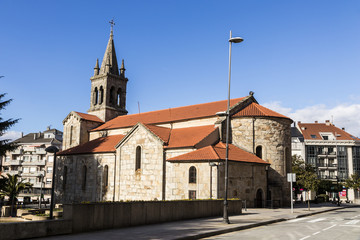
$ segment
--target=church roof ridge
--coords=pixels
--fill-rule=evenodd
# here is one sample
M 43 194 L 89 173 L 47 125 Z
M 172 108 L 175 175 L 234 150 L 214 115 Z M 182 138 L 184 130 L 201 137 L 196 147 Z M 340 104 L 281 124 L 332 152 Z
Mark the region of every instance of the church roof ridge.
M 220 111 L 225 111 L 227 106 L 227 100 L 222 100 L 220 101 L 210 102 L 178 107 L 167 109 L 158 110 L 141 113 L 126 115 L 119 116 L 90 131 L 99 131 L 101 130 L 128 127 L 132 126 L 139 122 L 146 124 L 156 124 L 174 122 L 178 121 L 217 116 L 216 113 Z M 233 105 L 239 101 L 245 98 L 244 97 L 231 99 L 230 104 Z

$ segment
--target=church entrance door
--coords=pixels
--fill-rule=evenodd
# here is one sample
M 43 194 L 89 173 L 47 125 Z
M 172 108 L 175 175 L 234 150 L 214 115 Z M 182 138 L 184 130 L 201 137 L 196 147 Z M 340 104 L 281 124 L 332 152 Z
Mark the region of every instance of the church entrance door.
M 261 189 L 258 189 L 256 195 L 255 203 L 255 207 L 260 208 L 264 207 L 263 206 L 263 193 Z

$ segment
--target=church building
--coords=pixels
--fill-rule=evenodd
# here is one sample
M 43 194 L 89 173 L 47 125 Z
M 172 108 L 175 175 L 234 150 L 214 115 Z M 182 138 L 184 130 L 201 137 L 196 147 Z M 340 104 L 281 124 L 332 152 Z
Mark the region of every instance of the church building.
M 225 181 L 226 129 L 226 117 L 222 114 L 227 108 L 227 100 L 127 115 L 126 106 L 126 89 L 128 80 L 125 76 L 124 59 L 119 70 L 115 49 L 112 29 L 101 66 L 97 60 L 91 79 L 90 109 L 85 113 L 72 111 L 63 121 L 64 128 L 63 151 L 58 153 L 56 189 L 56 202 L 67 203 L 87 201 L 168 200 L 223 198 Z M 286 180 L 286 174 L 291 172 L 291 119 L 260 105 L 251 91 L 248 96 L 230 100 L 230 128 L 228 194 L 228 198 L 239 198 L 247 201 L 248 206 L 254 207 L 275 206 L 286 206 L 290 204 L 289 185 Z

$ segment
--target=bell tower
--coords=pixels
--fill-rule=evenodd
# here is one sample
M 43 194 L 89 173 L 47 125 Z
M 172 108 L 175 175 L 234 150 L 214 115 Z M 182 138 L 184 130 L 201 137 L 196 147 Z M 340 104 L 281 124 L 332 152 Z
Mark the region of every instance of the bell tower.
M 111 20 L 111 29 L 110 36 L 102 62 L 100 69 L 98 58 L 94 70 L 94 75 L 90 78 L 91 82 L 91 87 L 90 108 L 87 112 L 90 114 L 98 116 L 102 121 L 107 121 L 120 115 L 127 115 L 126 104 L 126 89 L 128 80 L 125 76 L 125 70 L 124 61 L 123 59 L 119 73 L 118 64 L 115 49 L 113 38 L 113 26 L 115 23 Z

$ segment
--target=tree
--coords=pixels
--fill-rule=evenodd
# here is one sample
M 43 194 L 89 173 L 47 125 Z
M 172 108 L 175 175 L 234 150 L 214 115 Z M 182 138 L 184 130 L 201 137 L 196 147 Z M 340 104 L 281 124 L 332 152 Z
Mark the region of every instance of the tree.
M 304 162 L 304 161 L 301 157 L 297 155 L 293 155 L 292 158 L 292 172 L 296 174 L 296 182 L 295 186 L 299 189 L 304 189 L 308 194 L 308 208 L 310 211 L 310 191 L 317 191 L 317 190 L 319 186 L 319 180 L 316 173 L 316 169 L 310 164 Z
M 0 140 L 0 157 L 5 155 L 6 151 L 10 151 L 16 149 L 17 147 L 17 145 L 9 140 L 10 139 L 2 139 L 4 140 Z M 3 120 L 0 116 L 0 137 L 3 136 L 6 131 L 12 126 L 20 120 L 18 119 L 10 119 L 3 121 Z M 6 94 L 4 93 L 5 94 L 0 94 L 0 110 L 2 110 L 13 100 L 11 99 L 3 101 L 2 100 Z
M 360 187 L 360 176 L 357 172 L 356 174 L 352 174 L 351 177 L 345 180 L 344 185 L 346 188 L 350 188 L 354 189 L 355 192 L 356 190 L 357 195 L 358 195 Z
M 24 182 L 24 179 L 20 180 L 19 179 L 19 175 L 13 175 L 7 174 L 7 176 L 1 176 L 2 187 L 0 190 L 0 195 L 1 197 L 6 196 L 9 198 L 9 202 L 11 203 L 11 216 L 13 216 L 14 208 L 14 206 L 17 200 L 17 198 L 19 194 L 22 190 L 31 189 L 33 185 L 28 182 Z

